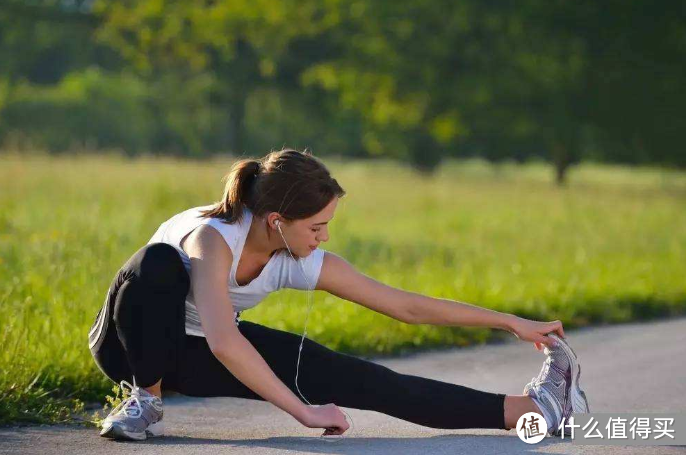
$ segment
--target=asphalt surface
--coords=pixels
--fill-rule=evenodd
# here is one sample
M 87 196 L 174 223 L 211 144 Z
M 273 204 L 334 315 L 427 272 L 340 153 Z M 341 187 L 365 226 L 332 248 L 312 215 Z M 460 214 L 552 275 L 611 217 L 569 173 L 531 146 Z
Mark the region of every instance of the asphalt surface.
M 566 439 L 547 437 L 539 444 L 529 445 L 521 441 L 514 431 L 469 429 L 461 430 L 432 429 L 376 412 L 343 408 L 352 418 L 354 424 L 341 439 L 319 438 L 322 430 L 303 427 L 288 414 L 267 402 L 235 398 L 191 398 L 177 395 L 165 398 L 166 436 L 141 442 L 118 442 L 99 437 L 97 429 L 74 426 L 48 426 L 6 427 L 0 429 L 0 453 L 43 454 L 144 453 L 185 454 L 213 454 L 217 453 L 246 454 L 308 453 L 359 454 L 447 454 L 464 453 L 493 454 L 511 453 L 656 454 L 686 453 L 685 446 L 640 447 L 618 446 L 579 446 Z M 579 356 L 582 367 L 581 383 L 589 399 L 592 412 L 686 412 L 686 317 L 667 321 L 590 328 L 567 332 L 567 338 Z M 512 338 L 512 342 L 468 348 L 454 348 L 396 358 L 372 359 L 399 372 L 433 378 L 493 392 L 520 394 L 523 387 L 540 369 L 544 356 L 530 345 Z

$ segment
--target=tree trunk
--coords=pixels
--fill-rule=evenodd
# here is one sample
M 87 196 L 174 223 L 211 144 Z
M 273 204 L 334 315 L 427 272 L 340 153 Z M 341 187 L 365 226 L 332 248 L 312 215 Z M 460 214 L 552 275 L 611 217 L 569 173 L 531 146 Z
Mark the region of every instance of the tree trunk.
M 556 185 L 561 187 L 566 185 L 566 173 L 571 164 L 571 157 L 567 148 L 562 143 L 557 143 L 552 146 L 553 152 L 553 163 L 555 170 L 555 181 Z

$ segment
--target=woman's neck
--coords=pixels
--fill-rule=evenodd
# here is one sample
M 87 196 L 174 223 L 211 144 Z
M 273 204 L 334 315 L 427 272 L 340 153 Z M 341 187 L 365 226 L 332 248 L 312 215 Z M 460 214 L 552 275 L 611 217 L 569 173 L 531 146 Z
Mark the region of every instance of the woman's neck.
M 283 248 L 279 236 L 268 236 L 268 228 L 264 219 L 260 217 L 252 216 L 251 225 L 249 229 L 243 249 L 245 252 L 247 248 L 249 255 L 259 257 L 269 258 L 278 250 Z

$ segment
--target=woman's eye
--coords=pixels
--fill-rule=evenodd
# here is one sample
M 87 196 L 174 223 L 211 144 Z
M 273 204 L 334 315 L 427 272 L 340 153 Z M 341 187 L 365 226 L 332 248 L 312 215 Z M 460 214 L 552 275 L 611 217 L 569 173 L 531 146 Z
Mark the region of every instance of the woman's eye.
M 319 229 L 312 229 L 313 232 L 318 232 L 321 230 Z

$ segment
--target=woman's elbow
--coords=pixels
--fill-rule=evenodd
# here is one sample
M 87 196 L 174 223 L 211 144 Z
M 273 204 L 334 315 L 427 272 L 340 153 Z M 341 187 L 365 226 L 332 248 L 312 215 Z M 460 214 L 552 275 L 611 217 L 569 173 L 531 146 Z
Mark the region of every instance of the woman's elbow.
M 211 345 L 210 349 L 212 353 L 218 360 L 223 361 L 227 360 L 231 358 L 231 349 L 226 342 L 225 344 Z
M 219 336 L 212 337 L 208 336 L 208 344 L 211 352 L 216 358 L 221 359 L 229 358 L 235 350 L 236 346 L 236 337 L 241 335 L 236 328 L 227 330 L 227 331 Z

